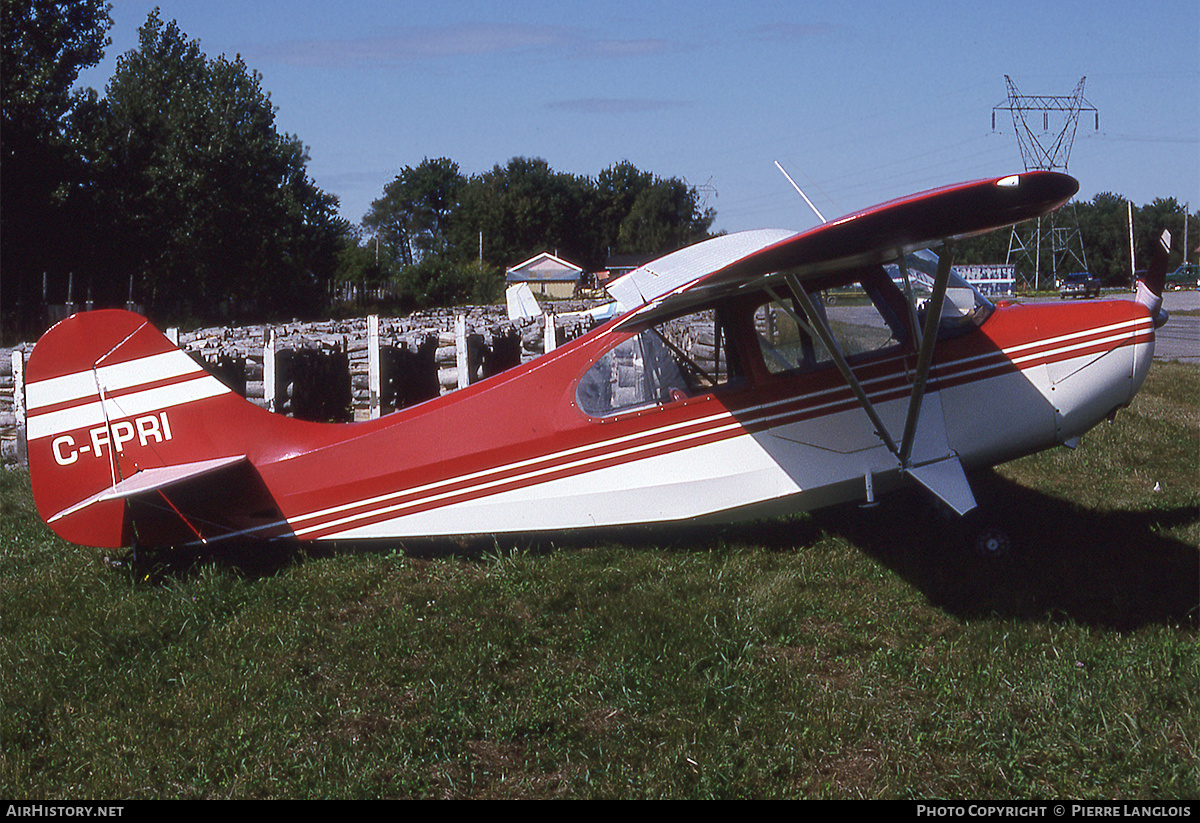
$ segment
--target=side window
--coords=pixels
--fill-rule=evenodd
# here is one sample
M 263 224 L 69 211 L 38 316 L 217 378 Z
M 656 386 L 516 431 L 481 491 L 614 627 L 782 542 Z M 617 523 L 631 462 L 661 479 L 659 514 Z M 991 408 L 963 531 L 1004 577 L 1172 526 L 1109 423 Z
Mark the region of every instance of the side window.
M 597 360 L 580 379 L 576 394 L 579 407 L 590 416 L 606 416 L 642 407 L 671 402 L 707 392 L 740 380 L 743 372 L 724 327 L 715 312 L 710 310 L 664 322 L 618 344 Z
M 878 282 L 865 288 L 858 284 L 852 287 L 811 292 L 810 297 L 829 328 L 840 352 L 848 359 L 896 348 L 905 340 L 904 326 L 894 310 L 895 301 L 886 299 Z M 833 359 L 829 351 L 808 321 L 801 308 L 792 301 L 773 300 L 759 307 L 755 317 L 757 336 L 767 369 L 773 373 L 817 368 L 832 363 Z
M 995 307 L 982 293 L 952 269 L 938 328 L 939 339 L 945 339 L 962 335 L 981 325 L 991 315 Z M 920 322 L 924 322 L 926 305 L 931 295 L 938 263 L 938 256 L 930 251 L 924 250 L 906 255 L 905 259 L 911 282 L 911 287 L 917 302 Z M 898 265 L 890 264 L 884 268 L 893 281 L 900 282 L 901 273 Z

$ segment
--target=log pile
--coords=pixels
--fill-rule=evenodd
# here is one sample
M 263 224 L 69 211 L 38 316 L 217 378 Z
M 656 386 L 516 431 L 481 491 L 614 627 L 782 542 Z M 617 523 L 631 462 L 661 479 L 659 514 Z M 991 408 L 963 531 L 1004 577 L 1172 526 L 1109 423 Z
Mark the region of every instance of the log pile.
M 32 345 L 24 345 L 11 349 L 0 349 L 0 463 L 7 465 L 23 461 L 19 428 L 21 412 L 17 407 L 17 400 L 15 390 L 15 379 L 19 376 L 9 364 L 14 356 L 19 357 L 22 363 L 16 367 L 20 370 L 32 349 Z
M 466 309 L 437 311 L 400 318 L 378 318 L 378 339 L 381 380 L 379 401 L 386 411 L 406 407 L 516 366 L 544 353 L 545 317 L 524 321 L 510 321 L 502 307 L 474 307 Z M 348 375 L 349 404 L 355 418 L 362 419 L 370 403 L 370 343 L 367 317 L 348 320 L 235 328 L 213 327 L 180 334 L 177 343 L 252 402 L 268 406 L 264 354 L 273 337 L 277 360 L 275 412 L 296 413 L 290 406 L 307 393 L 296 379 L 313 380 L 315 391 L 333 391 L 341 372 Z M 581 323 L 556 324 L 556 341 L 560 343 L 588 330 Z M 328 381 L 312 376 L 316 372 L 328 374 Z M 316 419 L 344 419 L 337 415 Z
M 370 318 L 238 327 L 210 327 L 184 332 L 168 329 L 165 333 L 213 374 L 252 402 L 277 412 L 314 420 L 347 421 L 387 413 L 454 390 L 540 356 L 546 351 L 546 316 L 512 322 L 501 305 L 436 310 L 400 318 Z M 5 463 L 24 459 L 18 444 L 21 423 L 15 401 L 13 357 L 27 360 L 33 344 L 23 344 L 12 349 L 0 349 L 0 453 Z M 586 319 L 554 319 L 554 346 L 590 330 Z M 597 303 L 559 302 L 553 307 L 567 314 L 584 311 Z M 378 396 L 371 396 L 372 356 L 377 364 Z M 377 323 L 377 335 L 370 334 L 370 323 Z

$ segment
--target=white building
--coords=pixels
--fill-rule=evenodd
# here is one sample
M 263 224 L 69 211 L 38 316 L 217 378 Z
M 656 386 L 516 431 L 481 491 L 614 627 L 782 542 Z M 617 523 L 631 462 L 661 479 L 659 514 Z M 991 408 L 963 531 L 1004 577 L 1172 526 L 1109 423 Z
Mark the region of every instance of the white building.
M 568 299 L 574 296 L 584 273 L 581 268 L 547 252 L 544 252 L 516 266 L 507 269 L 506 282 L 510 286 L 516 283 L 527 283 L 533 293 L 539 296 L 552 299 Z

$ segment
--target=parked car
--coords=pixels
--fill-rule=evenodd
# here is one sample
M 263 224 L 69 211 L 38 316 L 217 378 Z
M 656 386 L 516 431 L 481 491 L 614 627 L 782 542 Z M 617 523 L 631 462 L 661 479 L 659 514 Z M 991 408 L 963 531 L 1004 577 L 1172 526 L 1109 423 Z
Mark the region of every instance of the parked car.
M 1194 264 L 1183 264 L 1174 271 L 1167 274 L 1165 288 L 1172 290 L 1178 290 L 1185 289 L 1190 290 L 1200 288 L 1200 265 Z
M 1059 280 L 1060 300 L 1069 297 L 1082 297 L 1086 298 L 1099 297 L 1100 293 L 1100 280 L 1086 272 L 1067 274 Z

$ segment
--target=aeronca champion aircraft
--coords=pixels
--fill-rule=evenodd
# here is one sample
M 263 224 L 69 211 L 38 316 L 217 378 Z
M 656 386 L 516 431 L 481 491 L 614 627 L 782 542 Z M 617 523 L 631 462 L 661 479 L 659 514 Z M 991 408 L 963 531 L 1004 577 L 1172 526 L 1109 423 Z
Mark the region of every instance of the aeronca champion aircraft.
M 615 281 L 609 289 L 621 312 L 584 336 L 500 375 L 378 419 L 351 423 L 311 423 L 273 414 L 239 397 L 137 314 L 111 309 L 76 314 L 54 326 L 38 343 L 27 365 L 27 433 L 32 485 L 40 515 L 65 540 L 94 546 L 162 546 L 270 539 L 336 541 L 541 532 L 634 524 L 746 519 L 863 500 L 915 482 L 960 514 L 977 506 L 965 472 L 1074 440 L 1132 400 L 1151 365 L 1163 281 L 1156 262 L 1134 300 L 1020 305 L 990 302 L 952 272 L 952 240 L 1044 215 L 1076 194 L 1077 181 L 1056 172 L 1032 172 L 938 189 L 878 206 L 799 233 L 764 229 L 722 236 L 673 252 Z

